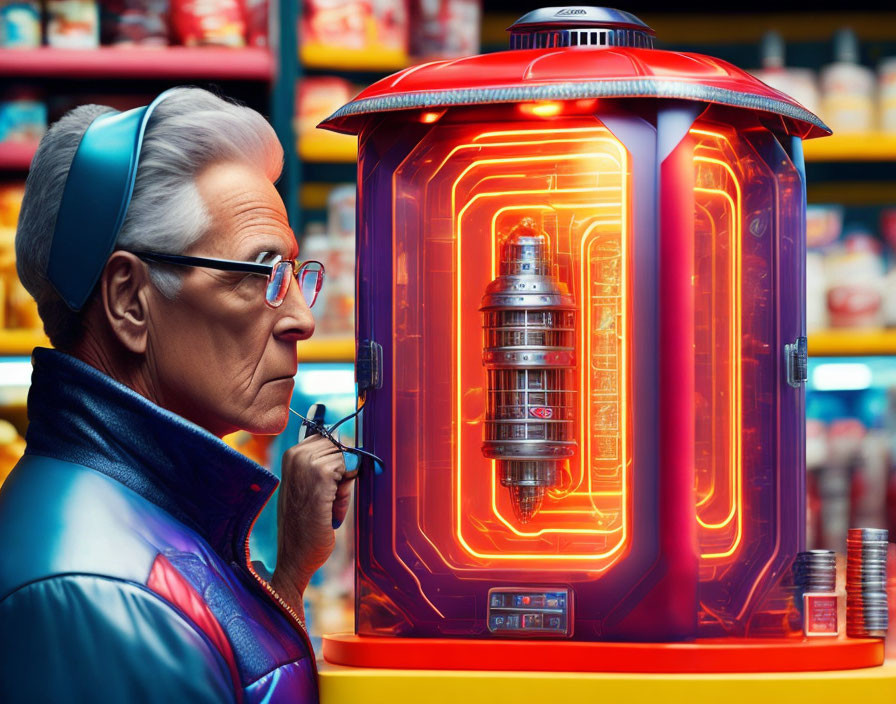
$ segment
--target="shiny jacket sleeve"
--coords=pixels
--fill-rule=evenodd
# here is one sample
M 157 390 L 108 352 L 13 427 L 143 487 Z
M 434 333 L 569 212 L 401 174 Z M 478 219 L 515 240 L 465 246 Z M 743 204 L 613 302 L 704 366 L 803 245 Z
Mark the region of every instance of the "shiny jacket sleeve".
M 152 702 L 204 704 L 237 701 L 231 674 L 223 657 L 206 638 L 182 613 L 146 588 L 135 583 L 91 575 L 66 575 L 40 580 L 21 587 L 0 601 L 0 700 L 6 704 L 30 702 Z

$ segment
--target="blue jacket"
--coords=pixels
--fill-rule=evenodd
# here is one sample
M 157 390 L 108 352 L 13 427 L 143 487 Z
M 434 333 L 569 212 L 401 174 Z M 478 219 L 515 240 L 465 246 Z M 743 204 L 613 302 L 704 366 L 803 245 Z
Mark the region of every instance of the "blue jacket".
M 276 478 L 201 428 L 161 408 L 88 365 L 62 353 L 39 348 L 34 351 L 26 453 L 0 490 L 0 701 L 9 704 L 23 702 L 191 702 L 301 703 L 318 701 L 314 655 L 303 627 L 253 570 L 248 560 L 248 536 L 254 521 L 276 487 Z

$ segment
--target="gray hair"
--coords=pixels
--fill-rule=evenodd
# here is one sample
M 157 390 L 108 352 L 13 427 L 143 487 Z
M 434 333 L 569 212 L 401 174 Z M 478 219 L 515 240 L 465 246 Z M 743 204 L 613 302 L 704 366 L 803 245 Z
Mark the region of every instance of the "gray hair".
M 180 254 L 201 238 L 209 228 L 209 215 L 194 182 L 199 174 L 213 164 L 233 161 L 247 163 L 262 169 L 273 183 L 282 171 L 283 150 L 273 129 L 257 111 L 226 101 L 200 88 L 177 88 L 156 107 L 145 132 L 133 195 L 124 224 L 116 240 L 116 249 L 144 250 Z M 39 146 L 28 175 L 15 240 L 18 276 L 35 301 L 46 332 L 55 347 L 67 349 L 77 342 L 81 333 L 81 313 L 73 312 L 58 295 L 46 276 L 52 239 L 66 178 L 81 138 L 92 121 L 113 108 L 97 105 L 83 105 L 68 112 L 47 131 Z M 162 294 L 172 299 L 178 294 L 181 278 L 175 267 L 151 266 L 151 280 Z

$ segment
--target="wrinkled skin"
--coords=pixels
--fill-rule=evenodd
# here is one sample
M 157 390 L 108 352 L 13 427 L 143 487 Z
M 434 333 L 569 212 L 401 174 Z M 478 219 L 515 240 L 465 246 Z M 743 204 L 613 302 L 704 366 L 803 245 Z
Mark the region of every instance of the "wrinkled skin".
M 298 363 L 297 344 L 314 334 L 314 318 L 294 281 L 281 307 L 273 309 L 264 303 L 264 277 L 200 268 L 175 268 L 182 276 L 182 288 L 174 299 L 165 298 L 150 281 L 148 265 L 129 252 L 117 251 L 110 256 L 100 282 L 99 292 L 84 312 L 84 335 L 71 353 L 165 408 L 221 437 L 240 428 L 255 434 L 277 434 L 285 427 Z M 341 452 L 328 440 L 315 435 L 284 453 L 278 517 L 279 534 L 278 565 L 272 584 L 298 613 L 302 613 L 302 593 L 311 575 L 329 556 L 334 546 L 334 519 L 344 519 L 352 482 L 343 480 L 345 467 Z M 245 261 L 262 261 L 268 252 L 292 259 L 299 253 L 279 194 L 261 170 L 240 163 L 219 163 L 204 170 L 195 183 L 211 217 L 210 231 L 184 253 L 189 255 Z

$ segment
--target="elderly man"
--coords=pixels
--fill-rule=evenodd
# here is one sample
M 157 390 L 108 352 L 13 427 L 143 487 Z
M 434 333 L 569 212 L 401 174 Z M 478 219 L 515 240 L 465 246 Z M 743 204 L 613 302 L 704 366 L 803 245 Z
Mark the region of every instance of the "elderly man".
M 297 262 L 297 245 L 275 187 L 284 156 L 273 130 L 259 114 L 198 89 L 174 89 L 144 108 L 120 114 L 98 105 L 79 106 L 54 125 L 42 141 L 29 173 L 16 239 L 19 276 L 35 298 L 53 349 L 34 350 L 26 453 L 0 491 L 0 702 L 316 702 L 316 664 L 303 624 L 302 593 L 310 577 L 333 550 L 333 526 L 345 515 L 350 488 L 341 451 L 327 439 L 316 434 L 285 453 L 278 513 L 278 565 L 269 583 L 248 562 L 248 537 L 253 523 L 278 483 L 273 475 L 229 448 L 220 438 L 237 429 L 272 435 L 284 429 L 297 366 L 297 344 L 314 333 L 311 310 L 324 273 L 318 262 Z

